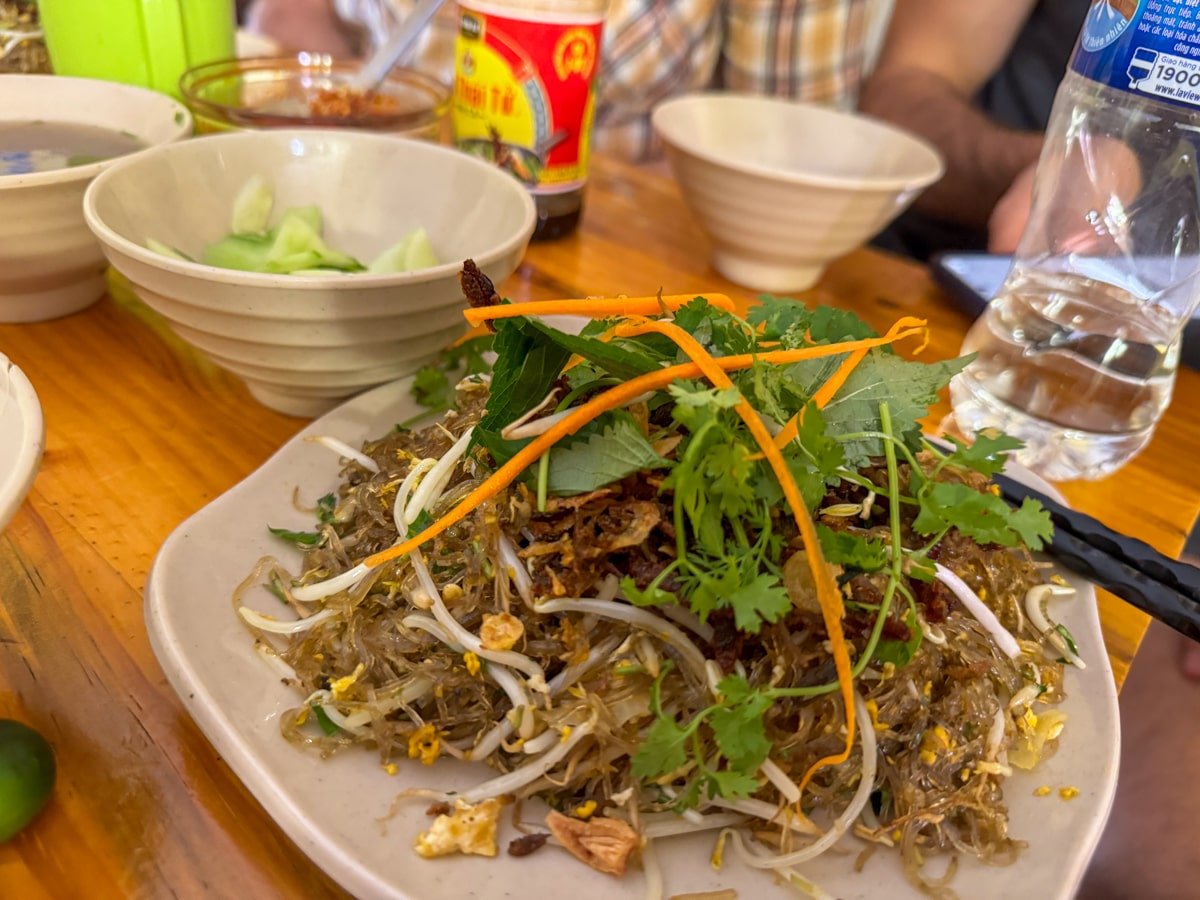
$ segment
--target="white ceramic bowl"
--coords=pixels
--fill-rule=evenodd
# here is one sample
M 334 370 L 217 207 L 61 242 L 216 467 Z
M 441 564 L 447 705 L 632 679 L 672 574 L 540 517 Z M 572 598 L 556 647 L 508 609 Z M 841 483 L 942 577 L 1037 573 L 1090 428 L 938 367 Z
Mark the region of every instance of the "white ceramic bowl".
M 816 282 L 829 262 L 863 244 L 882 230 L 914 200 L 921 190 L 941 177 L 943 166 L 939 154 L 923 141 L 879 121 L 810 104 L 753 96 L 724 93 L 687 95 L 658 105 L 653 114 L 653 125 L 665 145 L 672 168 L 696 220 L 713 242 L 713 265 L 730 280 L 754 289 L 769 291 L 803 290 Z
M 516 270 L 534 228 L 537 213 L 528 192 L 507 173 L 457 151 L 429 143 L 349 130 L 229 132 L 162 148 L 112 168 L 96 180 L 85 197 L 85 216 L 115 268 L 129 279 L 140 298 L 166 318 L 175 331 L 219 365 L 240 376 L 260 403 L 293 415 L 317 416 L 348 396 L 416 370 L 465 329 L 458 276 L 463 260 L 471 257 L 497 283 Z M 143 247 L 152 237 L 198 259 L 205 245 L 228 233 L 232 201 L 243 184 L 257 174 L 274 186 L 276 208 L 314 203 L 323 211 L 327 244 L 367 261 L 417 227 L 424 227 L 443 265 L 409 274 L 297 276 L 239 272 L 168 258 Z
M 104 294 L 104 258 L 98 244 L 83 220 L 82 200 L 85 189 L 97 174 L 115 164 L 119 158 L 71 168 L 30 174 L 0 176 L 0 322 L 42 321 L 75 312 L 98 300 Z M 38 121 L 91 125 L 130 132 L 151 147 L 179 140 L 191 133 L 192 120 L 187 108 L 168 97 L 142 88 L 96 80 L 44 75 L 0 75 L 0 123 Z
M 22 503 L 33 483 L 42 457 L 44 442 L 44 427 L 42 411 L 36 393 L 24 373 L 4 355 L 0 352 L 0 533 L 4 529 Z

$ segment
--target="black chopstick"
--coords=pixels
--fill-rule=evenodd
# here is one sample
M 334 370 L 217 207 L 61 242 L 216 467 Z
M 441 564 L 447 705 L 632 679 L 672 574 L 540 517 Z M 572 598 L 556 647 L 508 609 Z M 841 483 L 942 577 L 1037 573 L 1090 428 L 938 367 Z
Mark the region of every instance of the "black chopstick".
M 1038 500 L 1050 513 L 1056 531 L 1047 551 L 1069 569 L 1090 580 L 1191 639 L 1200 641 L 1200 568 L 1166 557 L 1144 542 L 1113 530 L 1088 515 L 1064 506 L 1041 492 L 1004 475 L 994 477 L 1004 499 L 1018 505 L 1027 497 Z

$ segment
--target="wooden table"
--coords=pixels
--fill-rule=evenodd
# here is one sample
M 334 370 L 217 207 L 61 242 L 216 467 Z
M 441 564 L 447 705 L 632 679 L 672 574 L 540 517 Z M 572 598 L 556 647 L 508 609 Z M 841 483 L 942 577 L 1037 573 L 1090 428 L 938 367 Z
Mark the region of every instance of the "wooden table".
M 272 823 L 185 714 L 151 653 L 142 620 L 142 590 L 157 548 L 179 522 L 249 474 L 305 423 L 262 409 L 235 378 L 217 369 L 176 338 L 144 307 L 105 300 L 84 313 L 45 324 L 0 326 L 0 349 L 26 371 L 40 395 L 47 422 L 46 454 L 31 496 L 0 540 L 0 717 L 22 718 L 42 731 L 55 746 L 60 772 L 55 798 L 36 825 L 0 849 L 0 896 L 36 900 L 43 898 L 345 896 Z M 531 248 L 526 262 L 504 288 L 515 299 L 719 290 L 746 301 L 752 294 L 719 278 L 707 263 L 705 242 L 691 223 L 671 180 L 603 160 L 596 162 L 583 229 L 571 239 Z M 1200 404 L 1200 374 L 1181 372 L 1176 401 L 1146 453 L 1114 477 L 1100 483 L 1071 485 L 1065 491 L 1076 505 L 1172 554 L 1179 552 L 1200 506 L 1200 467 L 1180 464 L 1200 446 L 1200 426 L 1189 412 Z M 853 307 L 878 328 L 904 313 L 927 317 L 934 328 L 931 356 L 954 355 L 967 325 L 917 265 L 864 250 L 838 262 L 806 300 Z M 1100 598 L 1106 637 L 1118 681 L 1122 681 L 1147 625 L 1147 619 L 1113 597 Z

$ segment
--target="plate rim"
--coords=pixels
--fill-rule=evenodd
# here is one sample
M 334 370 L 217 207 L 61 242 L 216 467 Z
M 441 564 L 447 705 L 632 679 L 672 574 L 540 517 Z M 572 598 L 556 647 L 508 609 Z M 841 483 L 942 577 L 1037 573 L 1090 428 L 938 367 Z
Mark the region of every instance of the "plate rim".
M 171 632 L 165 617 L 166 593 L 162 586 L 162 562 L 176 545 L 186 539 L 186 530 L 213 506 L 243 491 L 264 471 L 311 435 L 325 432 L 324 422 L 362 407 L 368 412 L 380 398 L 401 393 L 413 376 L 406 376 L 358 395 L 312 421 L 286 441 L 249 474 L 182 521 L 163 542 L 149 571 L 144 592 L 144 612 L 150 645 L 170 685 L 192 719 L 240 781 L 290 839 L 331 879 L 358 897 L 413 898 L 408 889 L 366 865 L 334 842 L 320 840 L 321 828 L 292 801 L 292 793 L 262 766 L 246 735 L 222 716 L 202 678 L 184 654 L 175 652 L 170 643 L 179 639 Z M 1097 787 L 1101 802 L 1098 813 L 1087 820 L 1086 832 L 1076 829 L 1081 849 L 1063 870 L 1063 878 L 1045 897 L 1066 900 L 1075 896 L 1111 815 L 1119 774 L 1121 737 L 1118 695 L 1107 647 L 1101 644 L 1096 659 L 1088 668 L 1106 680 L 1104 694 L 1112 712 L 1113 734 L 1103 762 L 1112 775 Z M 1066 499 L 1056 487 L 1022 466 L 1012 466 L 1011 474 L 1066 506 Z M 1093 584 L 1084 581 L 1092 596 L 1087 614 L 1096 620 L 1097 630 L 1103 635 Z

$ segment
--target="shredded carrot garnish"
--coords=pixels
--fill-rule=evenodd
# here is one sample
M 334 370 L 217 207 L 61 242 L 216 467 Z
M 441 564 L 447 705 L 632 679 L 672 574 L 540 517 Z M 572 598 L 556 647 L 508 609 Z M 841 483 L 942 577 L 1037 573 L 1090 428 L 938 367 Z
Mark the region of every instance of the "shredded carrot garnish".
M 662 368 L 632 379 L 594 396 L 524 447 L 441 518 L 413 537 L 367 558 L 362 564 L 371 569 L 407 554 L 459 522 L 494 495 L 505 488 L 558 441 L 571 435 L 603 413 L 621 407 L 646 391 L 661 390 L 675 381 L 700 377 L 704 373 L 695 362 Z M 890 342 L 886 337 L 756 354 L 745 354 L 718 358 L 714 361 L 722 371 L 735 371 L 748 368 L 757 363 L 784 365 L 883 345 Z
M 824 408 L 832 399 L 872 348 L 859 348 L 849 354 L 834 373 L 813 396 L 812 400 L 818 408 Z M 883 339 L 887 344 L 894 343 L 904 337 L 920 334 L 923 340 L 914 352 L 919 353 L 928 343 L 928 334 L 925 320 L 908 317 L 903 317 L 893 324 Z M 774 438 L 774 442 L 777 447 L 784 447 L 797 437 L 802 411 L 786 423 L 784 427 Z
M 801 535 L 832 650 L 841 694 L 844 703 L 847 728 L 846 744 L 841 752 L 817 760 L 805 774 L 800 787 L 806 786 L 813 774 L 826 766 L 840 764 L 850 757 L 855 733 L 855 707 L 850 655 L 842 625 L 844 610 L 841 594 L 831 571 L 824 558 L 814 524 L 795 480 L 780 450 L 755 410 L 744 397 L 740 397 L 734 408 L 760 447 L 782 488 Z M 653 332 L 669 337 L 701 370 L 706 378 L 718 388 L 735 388 L 734 384 L 715 358 L 687 331 L 670 322 L 648 319 L 619 326 L 616 333 L 621 336 L 633 336 Z
M 478 325 L 490 320 L 523 316 L 558 315 L 577 315 L 592 318 L 603 318 L 635 314 L 644 315 L 655 315 L 665 310 L 675 310 L 688 304 L 699 296 L 703 296 L 710 305 L 730 312 L 735 308 L 730 298 L 722 294 L 685 294 L 664 296 L 575 299 L 513 303 L 466 309 L 463 314 L 471 325 Z

